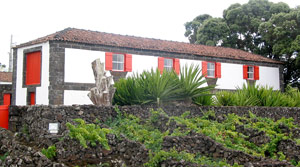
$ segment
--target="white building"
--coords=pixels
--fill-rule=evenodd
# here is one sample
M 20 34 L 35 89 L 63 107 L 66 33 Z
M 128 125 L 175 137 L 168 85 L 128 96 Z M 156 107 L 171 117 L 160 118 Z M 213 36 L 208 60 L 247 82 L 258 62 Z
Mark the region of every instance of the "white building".
M 14 48 L 14 63 L 12 104 L 18 105 L 35 104 L 62 104 L 66 105 L 77 104 L 92 104 L 87 95 L 90 88 L 94 87 L 94 78 L 91 66 L 91 62 L 98 58 L 106 64 L 106 70 L 109 70 L 116 80 L 121 77 L 126 77 L 133 73 L 137 73 L 154 68 L 173 68 L 177 73 L 184 64 L 199 64 L 207 75 L 207 84 L 217 84 L 216 89 L 227 90 L 233 90 L 241 86 L 248 81 L 261 85 L 267 85 L 277 90 L 281 89 L 283 85 L 283 79 L 282 75 L 283 63 L 257 55 L 235 49 L 191 44 L 186 43 L 154 39 L 119 35 L 80 29 L 68 28 L 66 29 L 44 37 L 19 45 Z

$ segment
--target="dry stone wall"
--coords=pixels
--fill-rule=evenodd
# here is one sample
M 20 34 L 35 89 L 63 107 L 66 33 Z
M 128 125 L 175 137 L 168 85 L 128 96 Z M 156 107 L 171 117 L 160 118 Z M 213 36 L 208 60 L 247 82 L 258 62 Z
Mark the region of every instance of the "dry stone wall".
M 109 134 L 107 136 L 109 145 L 112 150 L 106 150 L 99 146 L 84 149 L 77 141 L 71 139 L 67 134 L 66 123 L 73 122 L 73 119 L 80 118 L 84 120 L 88 123 L 93 123 L 110 121 L 117 117 L 117 113 L 114 107 L 98 107 L 93 105 L 55 106 L 37 106 L 10 106 L 10 123 L 9 127 L 12 132 L 16 132 L 19 136 L 15 136 L 11 133 L 6 134 L 3 129 L 0 133 L 1 142 L 2 146 L 0 150 L 9 151 L 12 153 L 5 161 L 0 163 L 5 164 L 17 165 L 19 163 L 28 163 L 28 157 L 33 157 L 31 164 L 44 164 L 47 166 L 51 166 L 53 162 L 45 160 L 38 150 L 31 147 L 25 146 L 21 143 L 16 141 L 15 137 L 33 145 L 36 148 L 46 148 L 54 144 L 57 146 L 57 158 L 55 160 L 55 165 L 59 166 L 72 166 L 73 163 L 83 166 L 90 163 L 95 164 L 102 162 L 108 162 L 112 165 L 121 167 L 124 163 L 128 166 L 141 166 L 149 160 L 148 150 L 139 142 L 129 140 L 121 136 L 121 139 L 117 139 L 115 135 Z M 232 164 L 236 162 L 248 166 L 260 167 L 265 166 L 290 166 L 290 163 L 269 160 L 249 155 L 245 153 L 228 149 L 206 136 L 199 134 L 192 134 L 192 135 L 180 137 L 173 137 L 169 136 L 164 138 L 162 146 L 164 150 L 169 150 L 175 147 L 179 151 L 186 150 L 191 153 L 199 153 L 217 158 L 222 158 L 226 159 Z M 189 117 L 202 116 L 204 111 L 214 110 L 216 115 L 215 119 L 222 120 L 222 115 L 232 113 L 240 115 L 245 115 L 250 111 L 258 116 L 271 118 L 276 120 L 282 117 L 293 117 L 296 123 L 300 124 L 300 108 L 278 108 L 256 107 L 205 107 L 174 105 L 161 106 L 161 108 L 168 116 L 180 116 L 186 111 L 190 111 Z M 142 119 L 149 118 L 151 109 L 160 110 L 155 106 L 118 106 L 119 110 L 124 113 L 132 114 Z M 178 126 L 175 122 L 170 122 L 169 126 L 165 126 L 169 119 L 162 114 L 155 123 L 154 126 L 162 131 L 169 130 L 171 131 Z M 279 148 L 290 157 L 298 156 L 300 152 L 292 148 L 298 148 L 295 143 L 287 142 L 279 144 Z M 170 159 L 160 163 L 164 166 L 196 166 L 198 165 L 185 162 L 180 162 Z M 49 128 L 49 123 L 59 123 L 59 130 L 57 134 L 50 134 L 48 130 Z M 256 132 L 250 132 L 246 129 L 240 129 L 240 133 L 252 133 L 256 134 Z M 14 153 L 10 150 L 21 150 Z M 41 159 L 41 161 L 34 161 L 34 159 Z M 290 145 L 289 149 L 283 146 Z M 294 134 L 300 134 L 298 131 Z M 12 141 L 8 140 L 13 137 Z M 259 135 L 264 137 L 264 134 Z M 100 126 L 105 127 L 105 125 Z

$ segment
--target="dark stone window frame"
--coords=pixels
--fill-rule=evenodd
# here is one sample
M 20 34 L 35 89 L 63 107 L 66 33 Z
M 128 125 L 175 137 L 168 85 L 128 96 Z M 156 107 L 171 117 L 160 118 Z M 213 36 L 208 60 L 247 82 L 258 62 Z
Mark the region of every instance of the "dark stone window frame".
M 27 49 L 24 49 L 23 54 L 23 75 L 22 80 L 23 78 L 22 87 L 25 88 L 34 88 L 39 87 L 41 86 L 42 78 L 42 69 L 43 71 L 42 64 L 42 46 L 40 46 L 36 47 Z M 40 80 L 40 84 L 32 85 L 26 85 L 26 78 L 27 64 L 26 66 L 27 62 L 27 54 L 30 53 L 34 52 L 38 52 L 38 50 L 41 54 L 41 67 L 40 74 L 41 72 L 40 77 L 41 75 Z
M 34 93 L 35 95 L 35 105 L 36 103 L 36 87 L 28 87 L 27 90 L 26 101 L 26 105 L 32 105 L 30 104 L 31 98 L 31 93 Z

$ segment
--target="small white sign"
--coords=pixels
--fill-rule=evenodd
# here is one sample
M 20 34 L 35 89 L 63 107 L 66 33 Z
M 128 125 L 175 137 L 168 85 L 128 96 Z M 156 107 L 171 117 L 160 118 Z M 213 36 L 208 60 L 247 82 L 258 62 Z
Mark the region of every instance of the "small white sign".
M 49 131 L 51 134 L 55 134 L 58 133 L 59 127 L 59 123 L 49 123 Z

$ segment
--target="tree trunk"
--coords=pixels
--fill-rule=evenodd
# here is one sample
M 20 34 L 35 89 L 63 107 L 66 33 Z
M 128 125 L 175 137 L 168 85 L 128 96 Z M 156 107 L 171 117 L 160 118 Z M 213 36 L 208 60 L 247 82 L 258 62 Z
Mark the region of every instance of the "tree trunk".
M 100 59 L 97 59 L 92 62 L 92 67 L 95 79 L 96 87 L 90 89 L 90 91 L 88 94 L 89 98 L 90 98 L 94 105 L 101 106 L 111 106 L 112 104 L 112 100 L 116 89 L 113 86 L 113 76 L 109 76 L 109 77 L 106 76 L 106 72 L 104 69 L 104 63 L 101 63 Z

